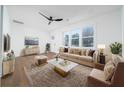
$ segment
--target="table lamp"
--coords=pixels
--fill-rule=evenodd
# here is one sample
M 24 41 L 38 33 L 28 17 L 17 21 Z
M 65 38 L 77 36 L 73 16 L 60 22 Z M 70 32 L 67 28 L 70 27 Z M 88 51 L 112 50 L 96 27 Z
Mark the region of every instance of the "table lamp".
M 104 55 L 103 54 L 105 48 L 105 44 L 98 44 L 97 47 L 100 51 L 100 55 Z

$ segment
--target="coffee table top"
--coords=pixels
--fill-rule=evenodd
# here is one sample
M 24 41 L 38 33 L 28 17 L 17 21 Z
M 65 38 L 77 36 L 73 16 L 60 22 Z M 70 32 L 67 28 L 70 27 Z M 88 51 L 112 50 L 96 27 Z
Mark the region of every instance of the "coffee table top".
M 67 63 L 64 63 L 64 59 L 58 58 L 58 61 L 56 61 L 56 59 L 47 60 L 49 61 L 47 62 L 55 66 L 56 67 L 57 67 L 62 70 L 66 72 L 68 72 L 73 68 L 77 66 L 78 64 L 71 61 L 68 61 L 67 59 Z
M 47 56 L 42 55 L 39 55 L 35 56 L 35 59 L 47 59 Z

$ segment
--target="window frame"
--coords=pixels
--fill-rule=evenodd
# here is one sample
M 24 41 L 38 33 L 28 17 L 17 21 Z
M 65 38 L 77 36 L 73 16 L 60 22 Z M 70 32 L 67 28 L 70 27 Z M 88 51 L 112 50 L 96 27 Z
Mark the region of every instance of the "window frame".
M 64 37 L 64 46 L 70 46 L 69 45 L 69 40 L 70 42 L 69 37 L 71 37 L 67 34 L 65 34 Z M 67 45 L 66 44 L 66 36 L 68 36 L 68 38 Z
M 78 32 L 76 32 L 72 34 L 71 37 L 71 46 L 76 47 L 80 47 L 79 44 L 80 46 L 79 42 L 80 44 L 80 39 L 79 41 L 80 37 L 80 36 Z M 78 39 L 78 45 L 72 45 L 72 40 L 75 40 Z M 78 37 L 74 37 L 73 39 L 74 34 L 75 36 L 77 33 Z
M 82 29 L 81 34 L 81 47 L 86 48 L 94 48 L 95 46 L 95 31 L 94 26 L 90 25 L 89 25 L 87 26 L 86 26 Z M 87 46 L 89 47 L 84 46 L 83 42 L 83 38 L 93 38 L 93 46 Z M 86 29 L 88 27 L 92 27 L 93 29 L 93 35 L 91 36 L 92 35 L 88 36 L 83 36 L 83 32 L 85 28 Z
M 66 48 L 68 46 L 65 46 L 65 35 L 69 35 L 69 42 L 68 47 L 74 47 L 78 48 L 91 49 L 95 49 L 96 45 L 96 37 L 97 39 L 96 35 L 97 37 L 96 32 L 95 25 L 86 25 L 80 28 L 74 29 L 70 31 L 64 32 L 64 38 L 63 36 L 64 40 L 63 38 L 64 42 L 63 44 Z M 91 38 L 89 37 L 93 37 L 93 46 L 91 47 L 87 47 L 83 46 L 83 38 Z M 93 28 L 93 36 L 88 36 L 84 37 L 83 34 L 83 29 L 89 26 Z M 71 43 L 72 39 L 72 35 L 76 34 L 77 32 L 79 36 L 78 40 L 79 38 L 79 45 L 77 46 L 73 46 Z

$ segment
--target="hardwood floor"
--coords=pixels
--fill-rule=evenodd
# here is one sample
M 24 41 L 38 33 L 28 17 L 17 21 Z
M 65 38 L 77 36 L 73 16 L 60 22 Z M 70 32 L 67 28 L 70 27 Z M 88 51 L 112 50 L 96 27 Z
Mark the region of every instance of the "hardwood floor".
M 4 87 L 26 87 L 30 86 L 30 85 L 24 71 L 24 66 L 28 66 L 32 63 L 31 60 L 32 62 L 35 55 L 30 55 L 32 56 L 18 57 L 16 59 L 15 66 L 15 70 L 12 74 L 2 77 L 1 82 L 1 86 Z M 51 52 L 47 54 L 43 54 L 41 55 L 46 55 L 48 58 L 48 60 L 54 57 L 55 55 L 56 54 Z M 30 60 L 31 61 L 28 60 L 29 58 Z

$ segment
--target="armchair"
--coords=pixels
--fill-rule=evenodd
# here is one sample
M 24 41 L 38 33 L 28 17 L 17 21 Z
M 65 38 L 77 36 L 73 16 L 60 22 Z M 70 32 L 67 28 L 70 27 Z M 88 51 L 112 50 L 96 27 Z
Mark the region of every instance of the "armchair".
M 88 77 L 88 86 L 97 87 L 102 87 L 115 86 L 113 87 L 118 86 L 119 87 L 120 86 L 124 86 L 124 72 L 123 74 L 124 68 L 124 62 L 118 62 L 117 67 L 116 66 L 115 71 L 110 81 L 106 81 L 104 77 L 104 71 L 96 68 L 94 68 Z

